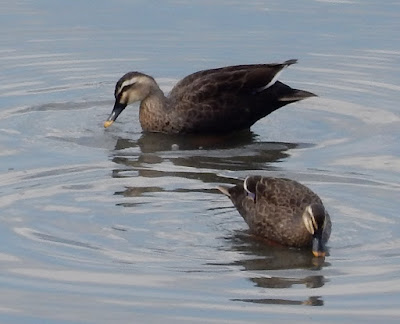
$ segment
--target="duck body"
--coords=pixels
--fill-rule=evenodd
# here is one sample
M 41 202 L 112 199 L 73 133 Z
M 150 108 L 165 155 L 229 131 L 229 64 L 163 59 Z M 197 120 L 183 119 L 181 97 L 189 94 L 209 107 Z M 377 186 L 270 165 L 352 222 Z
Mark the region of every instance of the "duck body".
M 301 248 L 311 247 L 315 256 L 324 256 L 326 250 L 325 245 L 331 234 L 331 219 L 318 195 L 305 186 L 293 180 L 288 179 L 257 176 L 248 176 L 243 183 L 229 188 L 221 186 L 217 188 L 230 198 L 236 208 L 248 225 L 252 233 L 259 237 L 287 246 Z
M 136 101 L 140 101 L 139 119 L 143 130 L 149 132 L 158 132 L 174 134 L 185 133 L 215 134 L 222 133 L 229 133 L 250 128 L 255 122 L 283 106 L 315 95 L 310 92 L 294 89 L 276 80 L 282 69 L 297 62 L 294 60 L 289 60 L 279 64 L 264 64 L 240 65 L 200 71 L 187 76 L 176 84 L 167 97 L 164 94 L 152 77 L 139 72 L 130 72 L 126 74 L 117 82 L 115 90 L 115 105 L 112 113 L 104 125 L 106 127 L 110 126 L 127 105 Z

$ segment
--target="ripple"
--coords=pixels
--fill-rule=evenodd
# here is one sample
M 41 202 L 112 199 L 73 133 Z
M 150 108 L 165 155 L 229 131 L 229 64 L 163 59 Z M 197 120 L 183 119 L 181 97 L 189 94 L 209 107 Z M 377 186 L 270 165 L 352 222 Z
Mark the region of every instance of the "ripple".
M 136 274 L 132 276 L 128 274 L 121 274 L 93 272 L 60 270 L 53 269 L 49 270 L 41 268 L 17 268 L 9 270 L 10 272 L 30 278 L 43 279 L 53 281 L 91 284 L 112 285 L 135 286 L 160 287 L 175 281 L 169 277 L 165 277 L 141 274 Z
M 159 5 L 102 2 L 94 7 L 84 3 L 65 5 L 56 1 L 39 6 L 33 2 L 8 2 L 4 11 L 0 84 L 0 189 L 1 225 L 0 314 L 12 323 L 46 322 L 129 323 L 133 318 L 139 322 L 191 323 L 334 322 L 398 322 L 399 277 L 398 158 L 398 50 L 395 45 L 397 20 L 395 5 L 340 1 L 293 3 L 282 10 L 282 3 L 254 4 L 225 0 L 221 3 L 203 2 L 195 7 L 187 1 Z M 179 78 L 194 71 L 226 64 L 266 61 L 259 54 L 266 53 L 277 60 L 293 54 L 294 42 L 302 63 L 287 72 L 288 84 L 315 92 L 319 97 L 286 107 L 255 124 L 251 131 L 227 137 L 205 136 L 178 137 L 143 133 L 138 120 L 138 106 L 133 104 L 111 128 L 104 130 L 102 124 L 112 108 L 115 80 L 128 70 L 140 70 L 155 76 L 164 91 L 169 92 Z M 246 224 L 228 199 L 214 188 L 221 184 L 235 184 L 249 174 L 286 177 L 303 182 L 320 195 L 332 217 L 333 229 L 327 257 L 320 261 L 306 251 L 264 244 L 250 235 Z M 230 22 L 216 18 L 221 10 L 228 14 Z M 373 16 L 375 23 L 367 27 L 365 18 Z M 289 22 L 283 30 L 273 20 Z M 188 19 L 176 20 L 179 15 Z

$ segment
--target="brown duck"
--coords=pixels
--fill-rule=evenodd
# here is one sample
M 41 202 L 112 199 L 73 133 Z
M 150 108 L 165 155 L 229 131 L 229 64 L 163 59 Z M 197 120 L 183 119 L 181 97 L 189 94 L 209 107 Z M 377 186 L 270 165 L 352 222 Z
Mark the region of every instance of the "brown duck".
M 109 127 L 129 104 L 140 101 L 139 119 L 143 130 L 150 132 L 159 132 L 172 134 L 187 133 L 215 134 L 228 133 L 250 128 L 255 122 L 283 106 L 315 95 L 310 92 L 294 89 L 278 81 L 277 78 L 282 69 L 298 61 L 293 59 L 279 64 L 260 64 L 231 66 L 201 71 L 189 75 L 176 84 L 167 97 L 163 93 L 153 77 L 139 72 L 130 72 L 124 75 L 117 83 L 115 89 L 115 104 L 112 112 L 103 127 Z
M 222 186 L 217 187 L 220 191 L 229 197 L 248 225 L 252 233 L 259 237 L 287 246 L 301 248 L 310 246 L 315 257 L 323 257 L 326 253 L 325 245 L 331 234 L 331 218 L 325 209 L 321 200 L 313 191 L 296 181 L 288 179 L 257 176 L 248 176 L 243 183 L 230 188 Z

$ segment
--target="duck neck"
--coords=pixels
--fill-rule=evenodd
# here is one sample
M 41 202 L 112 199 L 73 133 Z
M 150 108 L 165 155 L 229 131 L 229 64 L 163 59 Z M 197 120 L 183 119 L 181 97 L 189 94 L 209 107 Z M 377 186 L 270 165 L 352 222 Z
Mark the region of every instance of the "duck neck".
M 168 121 L 168 101 L 162 90 L 156 84 L 151 90 L 149 94 L 146 98 L 142 100 L 140 107 L 139 117 L 142 128 L 146 131 L 158 132 L 162 132 L 164 125 L 162 125 Z

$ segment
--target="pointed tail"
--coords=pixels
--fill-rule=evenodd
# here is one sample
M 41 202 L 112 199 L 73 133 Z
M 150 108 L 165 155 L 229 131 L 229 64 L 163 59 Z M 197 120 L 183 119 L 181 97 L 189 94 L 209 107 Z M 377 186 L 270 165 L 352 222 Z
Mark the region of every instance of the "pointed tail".
M 306 91 L 297 89 L 290 89 L 292 90 L 291 92 L 279 97 L 279 101 L 287 102 L 291 102 L 298 101 L 311 97 L 317 97 L 317 95 L 311 92 Z
M 317 95 L 311 92 L 303 90 L 295 89 L 294 89 L 287 85 L 279 81 L 278 81 L 270 88 L 275 92 L 278 101 L 288 103 L 297 101 L 305 99 L 311 97 L 316 97 Z

